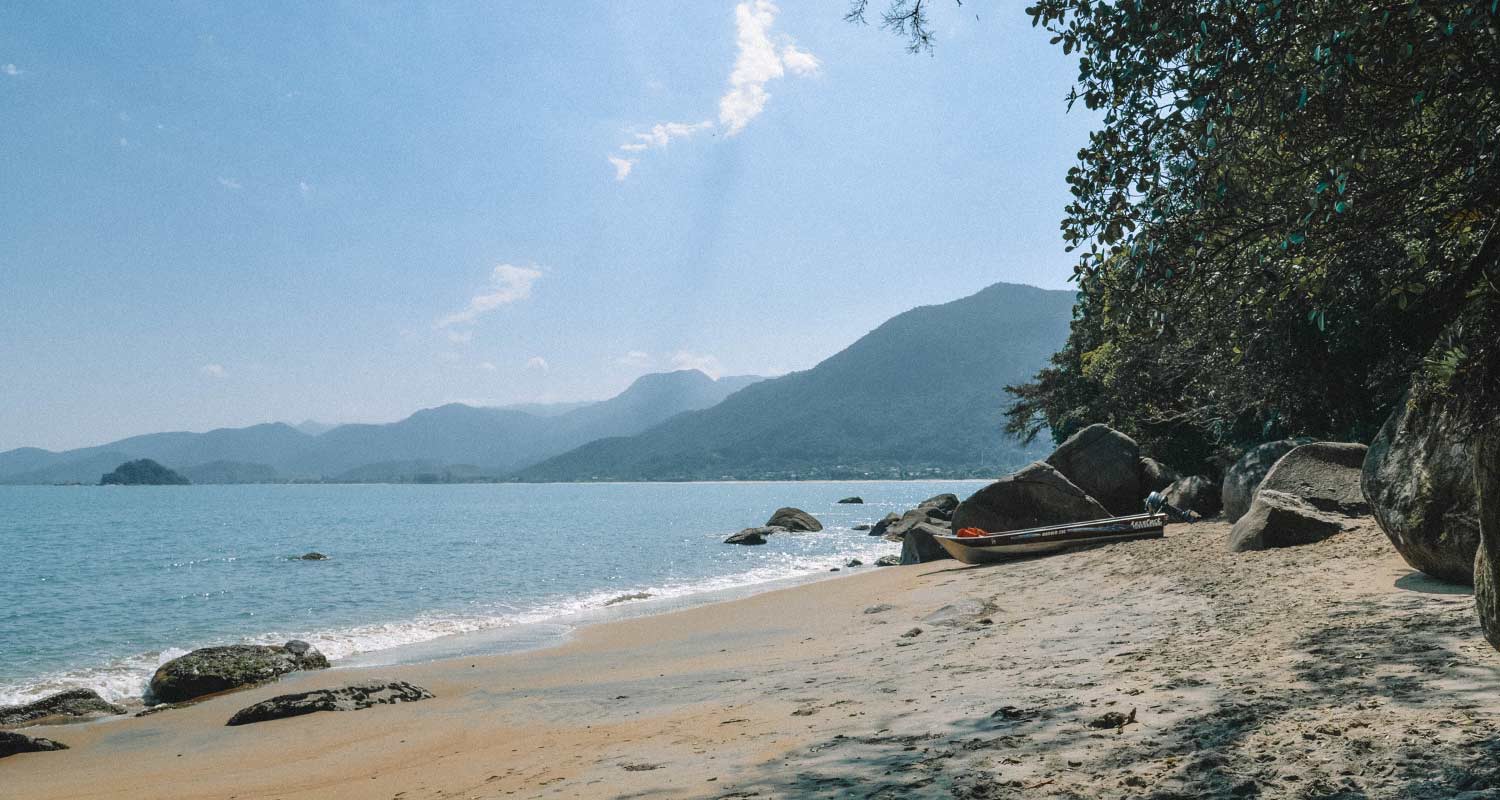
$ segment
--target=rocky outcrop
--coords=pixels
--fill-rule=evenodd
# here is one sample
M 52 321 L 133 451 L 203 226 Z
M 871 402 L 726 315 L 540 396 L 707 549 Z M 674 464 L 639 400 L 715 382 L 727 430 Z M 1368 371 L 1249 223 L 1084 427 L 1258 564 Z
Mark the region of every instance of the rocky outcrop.
M 765 537 L 780 532 L 785 532 L 785 529 L 779 527 L 763 526 L 752 528 L 746 528 L 732 535 L 723 541 L 727 544 L 752 545 L 759 545 L 767 543 Z
M 63 721 L 73 721 L 126 714 L 126 709 L 103 700 L 94 690 L 80 688 L 61 692 L 27 704 L 0 707 L 0 728 Z
M 1277 460 L 1301 443 L 1295 440 L 1286 439 L 1264 443 L 1246 452 L 1227 472 L 1222 485 L 1222 510 L 1227 520 L 1233 523 L 1246 513 L 1262 480 Z
M 38 737 L 32 737 L 12 732 L 0 731 L 0 758 L 23 753 L 53 751 L 70 749 L 65 745 L 52 740 Z
M 875 536 L 882 536 L 889 530 L 890 526 L 900 521 L 903 516 L 892 512 L 873 525 L 868 531 L 868 535 Z
M 281 646 L 239 645 L 203 648 L 174 659 L 159 667 L 151 679 L 149 690 L 153 703 L 176 703 L 216 693 L 266 682 L 294 671 L 327 668 L 330 664 L 322 654 L 305 642 L 293 640 Z
M 1376 519 L 1394 546 L 1411 567 L 1443 580 L 1465 584 L 1473 583 L 1473 564 L 1479 545 L 1478 501 L 1475 488 L 1473 444 L 1460 419 L 1448 409 L 1432 401 L 1414 403 L 1403 398 L 1370 445 L 1362 466 L 1361 489 Z
M 1181 477 L 1177 472 L 1170 467 L 1149 457 L 1142 457 L 1140 461 L 1141 489 L 1143 493 L 1160 492 L 1167 488 Z
M 789 507 L 784 507 L 777 510 L 765 524 L 766 527 L 780 527 L 792 532 L 813 532 L 820 531 L 824 528 L 819 521 L 811 515 L 800 509 Z
M 952 529 L 976 528 L 989 532 L 999 532 L 1046 525 L 1097 519 L 1110 516 L 1108 510 L 1061 474 L 1058 470 L 1043 462 L 1034 462 L 1026 467 L 980 490 L 962 502 L 953 514 Z
M 863 504 L 864 500 L 858 496 L 852 496 L 841 499 L 836 502 L 839 504 Z
M 1313 442 L 1296 447 L 1277 460 L 1260 484 L 1257 491 L 1277 491 L 1296 496 L 1321 511 L 1352 516 L 1369 515 L 1370 508 L 1360 489 L 1360 474 L 1368 448 L 1363 444 L 1328 442 Z
M 905 538 L 906 534 L 920 524 L 931 524 L 946 528 L 949 524 L 948 518 L 940 509 L 931 507 L 924 508 L 920 507 L 906 512 L 895 522 L 886 527 L 884 537 L 891 541 L 901 541 Z
M 1335 535 L 1345 529 L 1347 518 L 1337 514 L 1322 511 L 1297 496 L 1269 489 L 1261 488 L 1248 510 L 1234 525 L 1230 532 L 1229 547 L 1232 552 L 1242 552 L 1311 544 Z
M 1194 512 L 1205 519 L 1218 515 L 1222 508 L 1221 486 L 1204 476 L 1191 476 L 1177 479 L 1162 492 L 1167 503 L 1181 510 Z
M 434 695 L 422 688 L 403 681 L 356 683 L 343 687 L 280 695 L 244 708 L 233 715 L 226 725 L 235 726 L 286 718 L 327 711 L 350 711 L 385 705 L 432 699 Z
M 1480 530 L 1480 545 L 1476 558 L 1474 576 L 1476 609 L 1484 636 L 1493 647 L 1500 650 L 1500 573 L 1500 505 L 1500 428 L 1483 433 L 1476 442 L 1474 475 Z
M 916 525 L 906 532 L 902 540 L 902 550 L 899 563 L 904 565 L 922 563 L 951 558 L 933 536 L 949 534 L 948 528 L 924 522 Z
M 942 519 L 949 519 L 960 503 L 960 499 L 954 493 L 943 493 L 929 498 L 916 505 L 916 509 L 933 509 L 939 512 Z
M 1070 437 L 1045 460 L 1071 482 L 1109 511 L 1119 515 L 1139 511 L 1146 493 L 1141 490 L 1141 455 L 1137 443 L 1129 437 L 1103 424 L 1093 424 Z

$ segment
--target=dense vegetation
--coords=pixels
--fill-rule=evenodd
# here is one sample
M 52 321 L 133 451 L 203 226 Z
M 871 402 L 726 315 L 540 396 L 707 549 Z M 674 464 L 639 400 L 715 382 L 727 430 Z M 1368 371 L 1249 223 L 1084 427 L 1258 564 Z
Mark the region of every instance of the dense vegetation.
M 191 482 L 180 474 L 150 459 L 139 459 L 121 464 L 111 472 L 103 475 L 100 480 L 100 485 L 187 485 Z
M 1064 437 L 1088 422 L 1107 421 L 1185 469 L 1265 438 L 1290 434 L 1367 441 L 1416 374 L 1421 390 L 1450 394 L 1476 410 L 1494 409 L 1500 264 L 1496 159 L 1500 138 L 1500 7 L 1492 0 L 1411 1 L 1335 0 L 1039 0 L 1027 12 L 1064 52 L 1078 56 L 1078 77 L 1068 103 L 1080 102 L 1103 117 L 1067 178 L 1074 197 L 1061 224 L 1064 238 L 1079 255 L 1074 274 L 1081 291 L 1070 341 L 1033 381 L 1016 386 L 1010 431 Z M 882 20 L 917 50 L 932 48 L 927 4 L 895 0 Z

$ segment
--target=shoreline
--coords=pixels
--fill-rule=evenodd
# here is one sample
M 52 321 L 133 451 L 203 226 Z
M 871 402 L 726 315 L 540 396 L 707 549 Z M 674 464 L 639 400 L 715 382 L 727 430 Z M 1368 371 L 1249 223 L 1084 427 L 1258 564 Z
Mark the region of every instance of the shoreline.
M 1471 596 L 1409 570 L 1369 521 L 1317 545 L 1236 555 L 1223 551 L 1226 524 L 1171 525 L 1164 540 L 1120 543 L 993 567 L 966 567 L 950 561 L 880 569 L 666 613 L 589 625 L 558 646 L 521 653 L 296 674 L 280 682 L 144 717 L 30 730 L 74 748 L 0 760 L 0 784 L 27 798 L 566 797 L 932 796 L 987 797 L 1277 797 L 1336 796 L 1443 798 L 1500 785 L 1500 657 L 1479 637 Z M 342 684 L 363 677 L 407 679 L 437 696 L 421 702 L 225 727 L 234 711 L 276 694 Z M 1110 711 L 1136 711 L 1135 721 L 1117 729 L 1089 727 Z

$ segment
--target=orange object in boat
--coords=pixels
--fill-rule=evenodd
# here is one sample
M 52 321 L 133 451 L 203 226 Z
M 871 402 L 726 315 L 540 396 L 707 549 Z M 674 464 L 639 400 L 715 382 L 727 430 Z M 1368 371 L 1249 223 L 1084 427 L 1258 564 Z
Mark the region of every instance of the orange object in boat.
M 982 537 L 988 535 L 987 532 L 977 528 L 971 527 L 961 529 L 957 533 L 957 537 L 965 538 Z

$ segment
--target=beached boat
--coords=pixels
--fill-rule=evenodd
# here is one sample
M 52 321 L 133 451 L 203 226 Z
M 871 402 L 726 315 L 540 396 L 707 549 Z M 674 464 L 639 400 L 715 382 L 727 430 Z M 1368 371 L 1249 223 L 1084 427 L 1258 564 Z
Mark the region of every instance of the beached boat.
M 979 536 L 937 535 L 933 537 L 954 558 L 966 564 L 986 563 L 1053 552 L 1079 545 L 1162 537 L 1167 517 L 1165 513 L 1143 513 L 1132 515 L 995 533 Z

